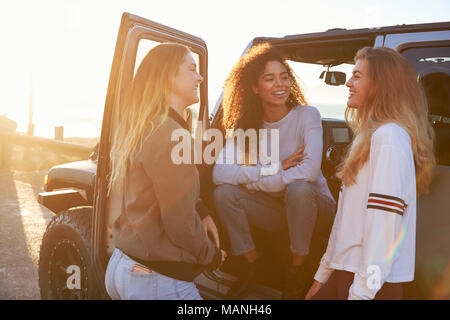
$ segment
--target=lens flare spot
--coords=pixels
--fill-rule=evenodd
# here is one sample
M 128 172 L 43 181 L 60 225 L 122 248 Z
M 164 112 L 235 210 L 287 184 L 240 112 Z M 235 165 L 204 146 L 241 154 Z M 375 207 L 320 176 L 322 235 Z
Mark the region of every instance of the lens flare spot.
M 401 226 L 401 229 L 398 235 L 397 236 L 395 241 L 392 247 L 388 252 L 385 258 L 385 260 L 386 262 L 391 261 L 394 257 L 396 253 L 400 247 L 405 237 L 406 233 L 406 228 L 403 223 Z

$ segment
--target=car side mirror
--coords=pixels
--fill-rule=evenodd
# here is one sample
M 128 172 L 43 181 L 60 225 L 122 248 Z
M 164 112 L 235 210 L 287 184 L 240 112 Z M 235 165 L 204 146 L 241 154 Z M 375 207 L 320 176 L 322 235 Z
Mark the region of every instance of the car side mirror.
M 325 76 L 324 82 L 329 85 L 336 86 L 342 85 L 346 83 L 346 74 L 342 72 L 336 71 L 323 71 L 320 76 L 319 78 L 321 79 Z

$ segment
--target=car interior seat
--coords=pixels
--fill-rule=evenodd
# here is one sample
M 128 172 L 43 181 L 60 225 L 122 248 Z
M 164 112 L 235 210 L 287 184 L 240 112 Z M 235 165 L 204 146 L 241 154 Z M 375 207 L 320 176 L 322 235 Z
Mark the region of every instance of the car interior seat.
M 429 114 L 435 116 L 440 117 L 432 122 L 435 133 L 435 152 L 437 164 L 449 166 L 450 164 L 450 74 L 449 76 L 450 70 L 448 69 L 434 67 L 427 70 L 428 72 L 420 76 L 420 81 L 424 88 L 428 100 Z
M 421 195 L 417 200 L 415 280 L 404 285 L 404 299 L 450 299 L 450 289 L 448 275 L 450 256 L 450 235 L 448 231 L 450 226 L 450 212 L 448 208 L 448 198 L 450 187 L 450 124 L 448 120 L 450 116 L 450 84 L 449 69 L 439 68 L 434 67 L 427 70 L 429 71 L 418 76 L 425 90 L 429 106 L 429 114 L 439 119 L 433 121 L 433 127 L 435 131 L 435 152 L 437 163 L 432 182 L 428 193 Z

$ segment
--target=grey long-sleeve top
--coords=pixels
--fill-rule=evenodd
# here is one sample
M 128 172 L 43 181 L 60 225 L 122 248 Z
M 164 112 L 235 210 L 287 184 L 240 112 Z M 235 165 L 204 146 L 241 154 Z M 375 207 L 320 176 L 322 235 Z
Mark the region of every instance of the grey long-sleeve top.
M 142 146 L 131 161 L 125 181 L 123 198 L 124 202 L 121 214 L 113 224 L 113 235 L 115 246 L 123 251 L 128 255 L 149 262 L 178 262 L 203 265 L 213 269 L 219 267 L 221 256 L 221 252 L 207 236 L 197 209 L 200 192 L 199 176 L 194 164 L 184 164 L 176 165 L 171 158 L 171 152 L 178 142 L 170 140 L 174 130 L 182 129 L 183 119 L 170 109 L 169 116 L 152 133 L 143 139 Z M 182 270 L 187 265 L 179 264 L 183 267 L 177 267 L 175 273 L 169 276 L 176 278 L 178 273 L 187 273 Z M 164 274 L 164 270 L 159 272 Z
M 316 184 L 319 192 L 333 199 L 321 170 L 321 164 L 323 144 L 323 133 L 320 113 L 315 107 L 298 105 L 291 110 L 285 117 L 278 121 L 273 123 L 263 122 L 263 128 L 268 130 L 267 144 L 270 151 L 271 147 L 271 135 L 275 134 L 272 130 L 277 129 L 279 136 L 278 149 L 279 147 L 279 153 L 278 161 L 280 162 L 291 155 L 301 147 L 306 144 L 305 152 L 307 156 L 301 163 L 286 170 L 282 170 L 281 165 L 278 163 L 278 171 L 270 175 L 260 173 L 264 166 L 260 163 L 254 166 L 239 165 L 235 163 L 231 164 L 225 162 L 227 145 L 226 144 L 218 158 L 222 159 L 221 163 L 216 163 L 213 172 L 213 180 L 215 184 L 223 184 L 225 183 L 237 185 L 245 184 L 248 189 L 258 190 L 266 192 L 279 192 L 284 190 L 288 184 L 296 180 L 304 180 Z

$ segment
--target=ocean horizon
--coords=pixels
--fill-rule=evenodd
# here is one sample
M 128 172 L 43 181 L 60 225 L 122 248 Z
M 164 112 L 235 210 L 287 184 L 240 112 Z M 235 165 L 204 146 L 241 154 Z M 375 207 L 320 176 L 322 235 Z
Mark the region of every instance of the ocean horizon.
M 101 114 L 98 109 L 90 108 L 81 108 L 74 112 L 67 112 L 59 119 L 40 119 L 35 116 L 33 121 L 35 126 L 34 132 L 34 136 L 49 138 L 54 138 L 55 126 L 64 126 L 64 138 L 96 138 L 100 137 L 103 117 L 103 109 Z M 329 118 L 344 119 L 345 104 L 321 103 L 311 103 L 311 105 L 317 107 L 320 113 L 322 118 Z M 27 126 L 22 123 L 18 123 L 17 131 L 22 132 L 27 132 Z M 209 105 L 209 111 L 213 110 L 216 101 L 210 100 Z

